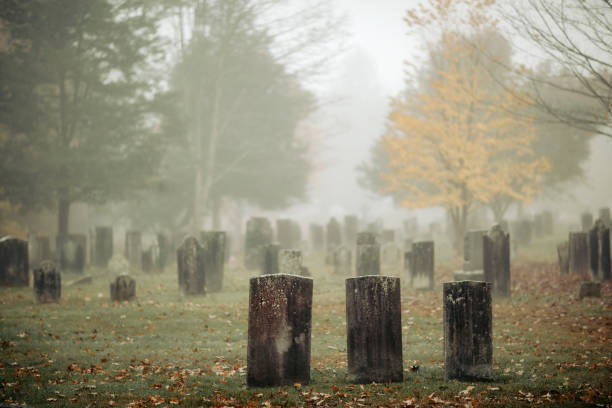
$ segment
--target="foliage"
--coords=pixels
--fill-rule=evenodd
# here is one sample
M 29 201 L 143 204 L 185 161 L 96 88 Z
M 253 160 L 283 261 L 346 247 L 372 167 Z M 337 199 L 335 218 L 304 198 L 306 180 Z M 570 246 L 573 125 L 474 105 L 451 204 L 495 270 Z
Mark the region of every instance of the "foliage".
M 150 175 L 156 160 L 155 136 L 156 114 L 154 78 L 146 75 L 147 65 L 154 62 L 160 54 L 156 43 L 156 19 L 152 10 L 138 2 L 120 2 L 109 0 L 78 1 L 40 0 L 14 1 L 6 0 L 2 4 L 0 18 L 7 42 L 0 54 L 0 65 L 3 90 L 0 105 L 0 123 L 4 134 L 0 148 L 4 159 L 0 170 L 6 199 L 23 206 L 24 210 L 58 206 L 59 232 L 67 232 L 70 203 L 75 201 L 102 202 L 123 197 L 139 187 Z
M 442 1 L 432 1 L 429 8 L 422 8 L 419 12 L 408 11 L 406 21 L 410 27 L 426 29 L 433 25 L 441 27 L 440 36 L 430 55 L 432 67 L 419 88 L 393 100 L 388 132 L 383 142 L 389 156 L 389 171 L 383 175 L 386 182 L 385 190 L 402 194 L 402 205 L 411 208 L 441 206 L 447 209 L 451 218 L 456 236 L 457 252 L 462 253 L 462 243 L 469 213 L 480 203 L 490 203 L 506 197 L 524 201 L 530 200 L 538 189 L 542 173 L 550 169 L 546 159 L 534 157 L 531 145 L 534 139 L 532 119 L 527 113 L 529 98 L 525 95 L 517 96 L 516 87 L 508 77 L 502 87 L 488 71 L 489 66 L 481 57 L 481 49 L 501 44 L 501 55 L 507 58 L 509 46 L 495 29 L 495 22 L 485 13 L 489 2 L 467 1 L 454 3 L 452 7 Z M 454 25 L 462 21 L 467 23 L 468 34 L 464 34 Z M 470 6 L 467 17 L 463 17 L 463 6 Z M 490 42 L 493 37 L 498 37 L 498 41 Z

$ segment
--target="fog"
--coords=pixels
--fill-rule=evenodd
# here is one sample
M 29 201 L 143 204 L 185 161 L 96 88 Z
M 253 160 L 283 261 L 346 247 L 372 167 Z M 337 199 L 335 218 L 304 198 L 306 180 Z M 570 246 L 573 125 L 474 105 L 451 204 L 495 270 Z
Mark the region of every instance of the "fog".
M 125 50 L 117 49 L 114 56 L 99 48 L 98 78 L 89 83 L 79 75 L 91 68 L 85 54 L 69 51 L 64 66 L 55 46 L 70 50 L 79 41 L 68 28 L 63 37 L 44 38 L 46 30 L 53 32 L 53 24 L 72 24 L 71 19 L 88 12 L 85 6 L 68 16 L 55 15 L 50 9 L 37 11 L 38 24 L 18 14 L 29 6 L 10 3 L 3 14 L 3 82 L 9 84 L 3 120 L 3 218 L 7 220 L 3 233 L 31 233 L 86 232 L 96 224 L 113 223 L 152 230 L 228 229 L 243 234 L 245 219 L 257 215 L 298 220 L 304 229 L 310 222 L 325 223 L 333 216 L 358 215 L 364 225 L 380 219 L 385 225 L 399 226 L 404 219 L 417 216 L 422 226 L 434 222 L 446 223 L 452 203 L 433 200 L 430 205 L 411 200 L 405 191 L 388 192 L 388 185 L 368 186 L 364 179 L 385 174 L 375 165 L 366 177 L 363 168 L 374 164 L 373 151 L 393 126 L 391 98 L 409 101 L 425 86 L 440 49 L 436 38 L 446 31 L 457 30 L 468 44 L 487 25 L 445 27 L 442 14 L 437 21 L 406 23 L 406 13 L 420 3 L 415 1 L 360 2 L 337 0 L 326 4 L 276 1 L 221 3 L 157 2 L 142 10 L 136 7 L 109 17 L 124 22 L 144 11 L 149 19 L 140 29 L 141 44 L 132 43 L 133 52 L 146 53 L 129 62 Z M 492 75 L 497 82 L 515 67 L 528 66 L 529 75 L 512 77 L 515 85 L 533 95 L 536 117 L 536 128 L 535 156 L 551 161 L 553 174 L 563 168 L 564 157 L 570 158 L 572 173 L 545 181 L 550 169 L 525 177 L 534 179 L 528 193 L 510 194 L 514 201 L 505 211 L 509 219 L 551 209 L 570 224 L 578 221 L 576 214 L 612 205 L 607 166 L 612 150 L 607 112 L 595 113 L 598 119 L 590 122 L 570 115 L 579 105 L 592 107 L 593 96 L 565 107 L 566 97 L 543 82 L 542 89 L 527 90 L 533 78 L 544 75 L 562 79 L 570 72 L 578 72 L 582 78 L 595 78 L 599 71 L 569 70 L 573 59 L 562 60 L 521 31 L 522 16 L 505 1 L 485 11 L 511 51 L 497 60 L 481 49 L 482 59 L 496 60 Z M 79 108 L 79 100 L 95 81 L 133 88 L 106 107 L 94 100 L 86 109 L 102 109 L 99 117 Z M 275 86 L 299 86 L 302 96 L 276 101 L 258 93 L 256 82 L 267 88 L 276 81 Z M 231 20 L 242 6 L 246 12 L 245 39 L 225 38 L 223 15 Z M 42 98 L 42 90 L 58 85 L 57 75 L 66 76 L 56 102 Z M 17 55 L 30 55 L 25 43 L 42 47 L 44 55 L 18 61 Z M 255 64 L 249 47 L 271 59 L 249 70 L 242 65 Z M 134 110 L 134 124 L 113 110 L 122 104 Z M 283 85 L 265 71 L 269 62 L 285 74 Z M 492 215 L 487 208 L 489 198 L 475 199 L 471 209 Z M 289 143 L 295 151 L 284 156 L 282 149 L 271 152 L 269 144 Z M 237 42 L 216 56 L 215 40 Z M 266 33 L 268 38 L 255 45 L 248 33 Z M 105 28 L 94 28 L 91 35 L 107 42 Z M 571 113 L 566 118 L 551 112 L 547 103 Z M 588 52 L 598 48 L 586 38 L 579 42 Z M 547 159 L 550 142 L 561 154 Z M 264 161 L 267 165 L 260 177 L 251 177 Z M 31 80 L 33 92 L 17 86 Z M 283 110 L 261 105 L 279 103 Z M 471 10 L 456 8 L 458 16 Z M 44 78 L 38 67 L 52 74 Z M 538 3 L 526 2 L 525 7 L 535 7 Z M 100 45 L 91 39 L 92 50 Z M 25 112 L 40 112 L 30 118 Z M 242 153 L 231 150 L 241 145 Z

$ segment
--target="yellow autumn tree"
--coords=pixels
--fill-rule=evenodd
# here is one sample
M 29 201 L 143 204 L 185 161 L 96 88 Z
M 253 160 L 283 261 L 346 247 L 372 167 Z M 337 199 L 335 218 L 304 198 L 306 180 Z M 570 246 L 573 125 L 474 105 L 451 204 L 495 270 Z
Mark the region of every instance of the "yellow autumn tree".
M 469 214 L 476 206 L 506 199 L 529 201 L 538 190 L 541 176 L 550 167 L 546 159 L 535 157 L 531 145 L 534 139 L 532 120 L 525 112 L 531 101 L 519 92 L 510 80 L 500 84 L 497 74 L 494 78 L 489 71 L 493 64 L 482 55 L 491 55 L 482 48 L 491 45 L 490 35 L 498 35 L 494 20 L 487 15 L 487 9 L 493 2 L 484 0 L 431 0 L 428 7 L 424 6 L 408 11 L 406 21 L 411 28 L 427 29 L 429 33 L 438 33 L 438 40 L 430 50 L 430 62 L 433 66 L 424 77 L 419 88 L 393 100 L 387 133 L 382 140 L 389 159 L 388 171 L 381 175 L 385 183 L 384 190 L 402 196 L 402 205 L 408 208 L 444 207 L 448 212 L 455 231 L 455 247 L 460 254 L 463 250 L 462 244 Z

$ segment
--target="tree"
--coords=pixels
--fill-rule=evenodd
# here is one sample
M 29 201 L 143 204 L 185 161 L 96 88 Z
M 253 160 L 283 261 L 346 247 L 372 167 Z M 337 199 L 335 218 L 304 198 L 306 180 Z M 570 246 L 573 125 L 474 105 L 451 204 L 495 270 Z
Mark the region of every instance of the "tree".
M 305 196 L 309 166 L 305 141 L 297 137 L 297 128 L 316 107 L 315 97 L 302 86 L 303 76 L 293 66 L 290 59 L 321 44 L 332 32 L 324 28 L 323 37 L 296 42 L 277 33 L 278 27 L 287 23 L 275 11 L 276 19 L 268 24 L 264 14 L 283 3 L 276 0 L 270 1 L 237 0 L 223 1 L 186 1 L 175 8 L 182 44 L 171 82 L 172 90 L 179 96 L 175 114 L 167 118 L 170 123 L 178 119 L 180 131 L 173 131 L 174 141 L 162 161 L 166 176 L 158 184 L 162 187 L 154 193 L 176 204 L 154 209 L 179 213 L 181 217 L 155 216 L 195 229 L 202 229 L 205 216 L 212 216 L 214 227 L 218 226 L 218 210 L 224 198 L 245 201 L 267 208 L 280 208 Z M 327 20 L 309 12 L 303 15 L 307 21 L 324 24 Z M 285 33 L 298 33 L 300 28 L 287 26 Z M 191 27 L 191 34 L 183 33 L 183 29 Z M 187 22 L 191 17 L 193 21 L 190 27 Z
M 440 24 L 440 37 L 432 55 L 437 69 L 429 74 L 419 89 L 392 101 L 392 111 L 389 116 L 389 129 L 383 140 L 389 159 L 390 171 L 384 174 L 385 191 L 402 194 L 402 205 L 408 208 L 421 208 L 439 206 L 446 208 L 452 221 L 457 252 L 462 254 L 462 244 L 469 214 L 480 203 L 492 203 L 506 197 L 524 201 L 531 199 L 539 187 L 542 173 L 548 170 L 549 164 L 545 159 L 535 157 L 531 147 L 534 137 L 531 117 L 525 114 L 529 98 L 525 95 L 517 96 L 516 87 L 509 78 L 504 86 L 497 85 L 496 80 L 489 74 L 477 47 L 486 47 L 488 38 L 497 34 L 494 22 L 486 13 L 487 1 L 462 1 L 451 4 L 442 0 L 431 0 L 429 8 L 408 11 L 406 21 L 410 27 L 428 28 L 436 24 Z M 462 10 L 467 6 L 468 14 L 464 21 L 463 30 L 470 30 L 467 35 L 456 29 L 456 23 L 461 22 Z
M 515 29 L 515 34 L 526 39 L 544 54 L 545 58 L 552 63 L 556 75 L 561 81 L 542 76 L 528 71 L 521 71 L 529 80 L 533 90 L 532 94 L 537 108 L 558 122 L 583 131 L 587 134 L 599 134 L 612 137 L 612 128 L 609 123 L 612 112 L 612 2 L 605 0 L 573 0 L 567 1 L 545 0 L 529 0 L 526 4 L 514 5 L 511 13 L 506 13 L 508 20 Z M 583 103 L 579 106 L 570 106 L 556 103 L 558 99 L 549 98 L 551 88 L 564 95 L 562 98 L 583 98 Z
M 1 145 L 3 161 L 0 172 L 3 181 L 5 198 L 28 209 L 57 206 L 58 212 L 58 234 L 67 234 L 70 206 L 75 201 L 102 203 L 109 200 L 122 198 L 139 189 L 152 173 L 159 152 L 153 127 L 157 126 L 154 79 L 145 75 L 147 65 L 158 57 L 156 17 L 150 8 L 139 3 L 109 0 L 2 0 L 0 19 L 7 42 L 0 55 L 0 67 L 3 80 L 0 104 L 0 123 L 6 138 Z

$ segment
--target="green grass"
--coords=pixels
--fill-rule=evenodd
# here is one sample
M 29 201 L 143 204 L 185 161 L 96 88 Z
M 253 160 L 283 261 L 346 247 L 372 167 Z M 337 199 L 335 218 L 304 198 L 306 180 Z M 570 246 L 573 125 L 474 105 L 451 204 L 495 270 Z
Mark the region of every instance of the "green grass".
M 610 284 L 604 285 L 602 299 L 575 300 L 578 277 L 560 277 L 556 265 L 549 263 L 513 259 L 513 295 L 511 299 L 494 301 L 494 382 L 476 383 L 444 380 L 442 316 L 440 282 L 450 280 L 455 265 L 448 263 L 436 267 L 436 289 L 431 292 L 419 292 L 402 284 L 402 314 L 405 378 L 402 383 L 355 385 L 346 383 L 346 341 L 344 277 L 334 276 L 317 257 L 305 260 L 314 275 L 311 380 L 309 385 L 269 388 L 246 388 L 246 357 L 248 306 L 248 278 L 255 275 L 236 266 L 226 268 L 225 287 L 221 293 L 184 297 L 178 290 L 175 270 L 171 267 L 162 275 L 133 274 L 137 282 L 137 301 L 115 305 L 109 301 L 109 284 L 112 277 L 102 270 L 88 270 L 94 277 L 94 283 L 87 286 L 64 288 L 60 304 L 36 305 L 31 288 L 0 288 L 0 327 L 1 351 L 0 364 L 0 401 L 23 403 L 34 406 L 137 406 L 264 405 L 298 406 L 419 405 L 483 405 L 522 406 L 532 404 L 578 406 L 589 404 L 612 404 L 612 309 Z M 418 371 L 409 370 L 412 365 L 419 365 Z M 64 283 L 74 277 L 63 276 Z

